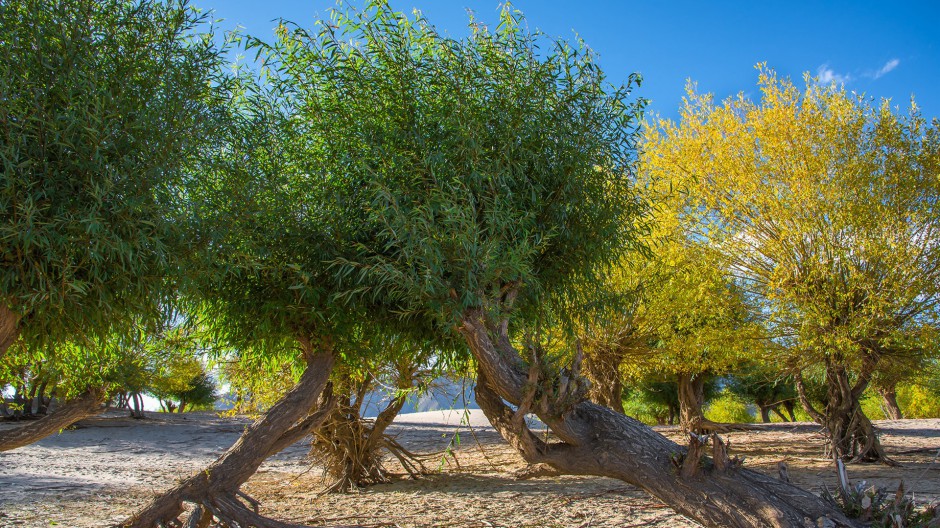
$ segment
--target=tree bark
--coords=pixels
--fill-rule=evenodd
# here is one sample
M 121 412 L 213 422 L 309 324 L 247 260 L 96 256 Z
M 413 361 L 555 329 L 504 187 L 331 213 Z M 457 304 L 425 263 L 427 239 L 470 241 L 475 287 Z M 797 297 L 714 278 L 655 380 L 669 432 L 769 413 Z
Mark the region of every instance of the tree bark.
M 838 357 L 826 358 L 827 394 L 827 404 L 823 425 L 827 428 L 832 456 L 847 462 L 883 462 L 890 465 L 896 464 L 888 458 L 875 431 L 872 423 L 862 410 L 860 400 L 871 379 L 874 368 L 873 364 L 868 368 L 864 368 L 852 385 L 848 372 Z
M 688 465 L 681 460 L 688 452 L 638 421 L 583 399 L 583 386 L 579 378 L 577 362 L 554 379 L 543 380 L 542 367 L 534 357 L 528 369 L 509 340 L 507 319 L 494 324 L 487 321 L 482 310 L 468 310 L 464 316 L 460 330 L 478 364 L 479 382 L 476 389 L 477 401 L 493 424 L 530 464 L 545 463 L 564 473 L 597 475 L 616 478 L 642 488 L 679 512 L 709 527 L 786 527 L 813 526 L 827 518 L 839 526 L 857 526 L 834 507 L 809 492 L 756 472 L 745 469 L 727 459 L 718 442 L 714 453 L 721 455 L 715 459 L 692 457 L 693 466 L 701 465 L 701 470 L 685 479 L 677 469 Z M 525 427 L 524 415 L 534 412 L 560 438 L 560 442 L 546 443 Z M 504 401 L 517 406 L 514 412 Z
M 770 423 L 771 421 L 770 413 L 774 407 L 770 405 L 758 405 L 761 415 L 762 423 Z M 782 417 L 782 415 L 778 412 L 776 413 Z
M 59 431 L 86 417 L 100 413 L 103 409 L 102 404 L 105 398 L 105 391 L 101 388 L 95 388 L 86 391 L 76 399 L 66 402 L 53 412 L 39 419 L 18 427 L 7 430 L 0 431 L 0 452 L 11 450 L 31 444 Z
M 594 402 L 609 408 L 621 414 L 625 414 L 622 398 L 623 392 L 623 382 L 619 367 L 623 363 L 624 353 L 613 350 L 605 349 L 594 351 L 585 357 L 584 363 L 585 373 L 591 382 L 588 397 Z
M 334 361 L 333 352 L 328 344 L 322 343 L 315 349 L 312 340 L 300 339 L 307 365 L 298 383 L 262 417 L 249 426 L 234 445 L 216 461 L 155 499 L 148 505 L 120 525 L 124 528 L 156 528 L 177 522 L 184 511 L 183 502 L 195 503 L 197 508 L 188 521 L 190 526 L 196 526 L 206 518 L 216 517 L 224 525 L 282 528 L 294 525 L 265 518 L 241 502 L 242 497 L 254 507 L 257 503 L 238 490 L 254 473 L 265 459 L 295 442 L 320 425 L 328 416 L 334 402 L 332 398 L 317 405 L 327 386 Z
M 695 375 L 681 372 L 677 377 L 679 406 L 680 427 L 686 432 L 704 433 L 704 425 L 706 421 L 703 414 L 704 398 L 704 385 L 705 379 L 704 375 Z
M 880 388 L 878 391 L 882 398 L 882 405 L 887 419 L 892 420 L 899 420 L 903 419 L 903 415 L 897 400 L 897 396 L 895 386 L 890 387 Z
M 0 302 L 0 359 L 2 359 L 9 348 L 16 340 L 19 334 L 19 323 L 20 317 L 12 311 L 2 302 Z

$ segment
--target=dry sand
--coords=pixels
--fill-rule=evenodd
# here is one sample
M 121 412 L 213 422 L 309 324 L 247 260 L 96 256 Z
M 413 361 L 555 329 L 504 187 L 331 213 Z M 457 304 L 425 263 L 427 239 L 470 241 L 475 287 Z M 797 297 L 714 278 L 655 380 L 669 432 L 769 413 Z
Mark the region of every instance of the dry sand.
M 401 415 L 390 430 L 409 450 L 432 453 L 453 446 L 454 456 L 438 456 L 429 466 L 430 474 L 418 481 L 404 479 L 343 495 L 320 495 L 324 483 L 319 469 L 305 460 L 307 446 L 300 442 L 265 463 L 242 489 L 262 502 L 262 513 L 280 519 L 309 524 L 354 524 L 406 527 L 687 527 L 696 526 L 650 496 L 618 480 L 589 477 L 565 477 L 516 480 L 512 473 L 525 465 L 519 456 L 489 427 L 480 412 L 432 412 Z M 249 420 L 242 418 L 220 418 L 209 412 L 179 415 L 151 414 L 149 420 L 132 420 L 111 412 L 28 447 L 0 454 L 0 527 L 102 527 L 119 522 L 154 495 L 209 463 L 233 443 Z M 878 422 L 888 452 L 904 465 L 900 469 L 876 465 L 850 465 L 850 477 L 895 490 L 901 478 L 920 504 L 940 499 L 940 419 Z M 814 424 L 774 424 L 755 431 L 730 434 L 732 454 L 745 454 L 747 467 L 775 474 L 778 461 L 786 460 L 794 483 L 817 491 L 836 482 L 831 462 L 823 457 L 822 438 Z M 676 435 L 675 429 L 664 429 L 666 435 Z

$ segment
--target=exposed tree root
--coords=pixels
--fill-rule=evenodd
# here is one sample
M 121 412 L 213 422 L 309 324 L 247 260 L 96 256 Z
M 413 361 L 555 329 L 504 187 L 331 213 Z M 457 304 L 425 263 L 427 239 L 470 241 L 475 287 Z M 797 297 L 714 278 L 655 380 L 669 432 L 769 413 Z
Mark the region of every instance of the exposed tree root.
M 321 352 L 315 353 L 313 342 L 301 339 L 307 366 L 298 383 L 262 417 L 248 427 L 236 443 L 216 461 L 203 470 L 186 479 L 172 489 L 156 498 L 147 506 L 121 524 L 121 528 L 157 528 L 171 526 L 185 526 L 189 528 L 206 528 L 215 517 L 222 526 L 236 528 L 294 528 L 300 525 L 270 519 L 258 513 L 258 502 L 238 490 L 255 472 L 264 460 L 309 434 L 329 417 L 335 402 L 328 388 L 328 382 L 334 359 L 328 344 L 320 343 Z M 185 521 L 181 517 L 184 513 L 184 502 L 195 504 L 195 508 Z
M 61 430 L 84 418 L 98 414 L 104 410 L 103 403 L 105 399 L 105 389 L 100 387 L 87 390 L 78 397 L 66 402 L 53 412 L 36 420 L 32 420 L 28 423 L 19 427 L 0 431 L 0 452 L 10 450 L 29 445 Z
M 355 399 L 349 395 L 343 398 L 343 403 L 337 407 L 328 421 L 316 431 L 310 457 L 325 468 L 325 473 L 333 479 L 323 493 L 351 491 L 373 484 L 391 482 L 392 476 L 383 463 L 386 452 L 396 459 L 411 478 L 418 478 L 427 472 L 423 462 L 436 455 L 418 455 L 408 450 L 385 432 L 405 403 L 405 394 L 400 395 L 392 399 L 374 420 L 361 417 L 362 402 L 373 385 L 371 376 L 357 387 Z M 414 370 L 406 368 L 407 372 L 399 372 L 399 386 L 411 385 Z

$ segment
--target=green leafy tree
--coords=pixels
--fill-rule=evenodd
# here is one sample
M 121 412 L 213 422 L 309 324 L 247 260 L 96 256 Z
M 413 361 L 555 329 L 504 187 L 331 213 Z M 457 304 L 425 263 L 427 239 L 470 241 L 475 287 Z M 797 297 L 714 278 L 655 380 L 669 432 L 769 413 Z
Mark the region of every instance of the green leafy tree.
M 763 423 L 771 423 L 771 412 L 775 413 L 781 421 L 796 421 L 796 417 L 794 412 L 796 400 L 796 391 L 792 378 L 782 376 L 779 370 L 771 369 L 769 365 L 757 363 L 738 370 L 729 377 L 727 385 L 730 392 L 747 401 L 752 402 L 758 407 Z M 781 409 L 785 410 L 787 414 L 783 414 Z
M 363 240 L 361 253 L 336 262 L 336 270 L 347 282 L 351 297 L 382 304 L 402 315 L 436 323 L 443 332 L 459 331 L 478 364 L 477 401 L 497 429 L 531 462 L 546 462 L 562 472 L 604 474 L 639 485 L 682 512 L 710 526 L 797 523 L 839 513 L 810 493 L 793 488 L 780 494 L 780 483 L 748 470 L 725 471 L 733 465 L 723 454 L 706 480 L 690 478 L 701 471 L 699 451 L 687 454 L 679 473 L 668 455 L 684 450 L 645 426 L 607 408 L 584 401 L 588 383 L 580 376 L 579 352 L 559 356 L 576 358 L 570 365 L 555 364 L 549 351 L 537 342 L 539 319 L 548 315 L 571 320 L 569 308 L 585 305 L 591 286 L 637 242 L 642 204 L 631 185 L 640 106 L 628 98 L 636 77 L 625 86 L 610 86 L 587 47 L 547 41 L 525 30 L 518 14 L 506 7 L 495 30 L 476 24 L 466 40 L 445 39 L 426 20 L 404 16 L 379 3 L 351 20 L 340 18 L 318 35 L 300 33 L 295 45 L 312 59 L 304 72 L 318 72 L 320 112 L 309 121 L 312 130 L 331 130 L 322 141 L 330 151 L 321 170 L 361 182 L 361 223 L 372 238 Z M 527 429 L 520 416 L 535 412 L 561 440 L 549 444 Z M 744 513 L 739 505 L 744 502 L 761 505 Z
M 610 87 L 588 48 L 553 42 L 539 50 L 542 39 L 527 32 L 509 7 L 494 31 L 477 24 L 463 41 L 442 37 L 424 18 L 404 16 L 378 1 L 361 12 L 336 16 L 313 32 L 281 27 L 277 44 L 262 51 L 273 90 L 238 114 L 247 122 L 221 152 L 230 160 L 198 181 L 203 190 L 193 194 L 207 205 L 194 210 L 201 228 L 211 235 L 206 308 L 219 316 L 226 336 L 301 343 L 309 364 L 298 384 L 243 435 L 235 449 L 159 498 L 123 525 L 152 526 L 173 522 L 181 513 L 184 500 L 198 503 L 189 523 L 210 522 L 212 515 L 229 524 L 274 525 L 237 501 L 236 491 L 268 453 L 293 440 L 297 424 L 315 423 L 324 407 L 305 418 L 327 382 L 324 375 L 344 337 L 371 335 L 373 325 L 387 325 L 405 336 L 458 331 L 480 368 L 476 396 L 491 420 L 530 461 L 548 462 L 563 471 L 603 474 L 638 484 L 686 514 L 711 525 L 789 524 L 840 514 L 813 495 L 744 469 L 681 482 L 670 456 L 684 450 L 639 423 L 583 399 L 586 388 L 576 362 L 567 369 L 539 359 L 538 347 L 525 359 L 512 342 L 551 307 L 560 315 L 566 305 L 583 305 L 577 297 L 637 239 L 634 221 L 642 208 L 630 184 L 639 107 L 628 99 L 630 86 Z M 562 441 L 549 445 L 531 433 L 521 419 L 530 409 L 551 427 Z M 743 501 L 761 506 L 745 512 L 738 507 Z M 689 456 L 688 468 L 699 468 L 699 456 Z
M 0 217 L 0 359 L 17 342 L 30 354 L 69 355 L 66 349 L 100 347 L 70 357 L 97 361 L 118 347 L 108 344 L 133 328 L 141 318 L 156 317 L 172 281 L 174 262 L 185 246 L 174 200 L 185 166 L 213 130 L 212 79 L 221 57 L 210 36 L 196 33 L 207 18 L 188 6 L 187 1 L 126 0 L 25 0 L 0 5 Z M 68 413 L 62 412 L 35 427 L 32 441 L 65 426 Z M 101 398 L 106 392 L 96 375 L 70 394 L 58 391 L 62 398 L 94 393 Z M 58 364 L 77 371 L 102 372 L 93 365 L 74 366 L 61 359 Z
M 156 370 L 147 387 L 147 391 L 159 400 L 162 408 L 168 412 L 184 412 L 186 405 L 190 404 L 206 406 L 212 404 L 215 400 L 216 383 L 206 371 L 200 359 L 191 355 L 173 355 L 169 356 Z
M 334 140 L 318 95 L 325 86 L 317 79 L 326 72 L 311 68 L 286 25 L 278 29 L 278 42 L 270 46 L 251 39 L 243 41 L 262 58 L 259 70 L 241 69 L 227 82 L 227 121 L 185 183 L 185 193 L 180 197 L 191 239 L 198 250 L 191 253 L 182 290 L 194 313 L 206 322 L 216 361 L 227 355 L 241 368 L 259 366 L 282 369 L 284 391 L 269 392 L 261 404 L 265 411 L 215 463 L 161 494 L 121 525 L 127 527 L 154 527 L 181 522 L 185 514 L 191 524 L 209 524 L 215 517 L 221 524 L 261 526 L 279 525 L 242 504 L 239 488 L 267 458 L 312 432 L 329 418 L 337 399 L 326 389 L 335 363 L 354 356 L 377 334 L 383 335 L 385 324 L 393 327 L 398 318 L 374 312 L 339 295 L 334 261 L 352 255 L 364 237 L 358 222 L 362 215 L 359 199 L 362 183 L 329 170 L 328 143 Z M 195 504 L 187 513 L 184 502 Z

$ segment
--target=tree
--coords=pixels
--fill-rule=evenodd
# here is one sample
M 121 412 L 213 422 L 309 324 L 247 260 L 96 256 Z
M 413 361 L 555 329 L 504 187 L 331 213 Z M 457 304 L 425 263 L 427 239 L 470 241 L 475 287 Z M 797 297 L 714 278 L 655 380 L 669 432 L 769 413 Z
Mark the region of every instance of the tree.
M 894 357 L 927 353 L 923 337 L 936 325 L 940 251 L 936 196 L 940 182 L 934 176 L 940 163 L 940 135 L 936 121 L 929 126 L 913 105 L 909 116 L 898 115 L 885 100 L 880 105 L 832 86 L 821 86 L 809 78 L 804 92 L 761 66 L 759 81 L 762 97 L 759 104 L 740 96 L 715 106 L 708 96 L 689 93 L 678 124 L 662 121 L 659 130 L 651 132 L 646 146 L 649 170 L 689 191 L 689 210 L 704 211 L 695 232 L 728 258 L 743 288 L 760 298 L 763 312 L 771 314 L 771 334 L 791 352 L 788 360 L 798 371 L 816 364 L 824 365 L 828 389 L 827 406 L 822 412 L 808 406 L 806 411 L 826 427 L 834 455 L 847 460 L 885 460 L 884 454 L 870 421 L 862 412 L 858 401 L 880 365 Z
M 578 310 L 577 332 L 585 348 L 585 371 L 592 383 L 588 394 L 594 401 L 623 412 L 620 394 L 624 375 L 638 380 L 666 375 L 675 379 L 678 387 L 679 419 L 684 429 L 701 433 L 727 427 L 706 421 L 703 414 L 704 386 L 708 380 L 735 369 L 749 358 L 758 356 L 764 350 L 766 341 L 762 326 L 751 310 L 745 293 L 729 276 L 727 263 L 704 246 L 703 241 L 687 230 L 692 212 L 684 208 L 684 198 L 671 184 L 641 170 L 638 192 L 645 201 L 655 205 L 647 220 L 647 232 L 642 239 L 649 250 L 627 253 L 607 275 L 605 289 L 616 302 L 595 304 L 600 309 Z
M 157 376 L 150 388 L 150 392 L 160 400 L 161 407 L 168 412 L 185 412 L 187 405 L 195 407 L 211 407 L 217 398 L 216 392 L 217 386 L 215 381 L 197 358 L 191 358 L 186 362 L 175 362 L 164 376 Z
M 429 347 L 417 347 L 410 341 L 395 336 L 377 340 L 369 355 L 348 359 L 335 372 L 332 388 L 338 399 L 337 405 L 329 419 L 315 432 L 310 455 L 323 466 L 327 475 L 334 480 L 327 486 L 327 492 L 343 492 L 358 489 L 372 484 L 390 482 L 392 476 L 383 463 L 386 453 L 398 460 L 409 476 L 415 478 L 425 471 L 423 461 L 434 456 L 422 456 L 411 452 L 385 433 L 418 385 L 424 385 L 432 380 L 436 372 L 429 364 L 434 349 Z M 381 409 L 374 419 L 363 418 L 363 412 L 370 403 L 378 405 Z M 375 391 L 383 386 L 392 391 L 387 397 L 377 402 Z
M 753 364 L 735 372 L 729 377 L 727 386 L 732 393 L 748 401 L 752 401 L 759 409 L 762 421 L 767 424 L 771 422 L 770 412 L 774 413 L 783 421 L 797 421 L 794 413 L 796 398 L 796 393 L 792 379 L 781 375 L 780 371 L 761 364 Z M 781 412 L 780 407 L 787 411 L 787 416 Z
M 609 475 L 640 485 L 684 513 L 712 526 L 792 525 L 827 516 L 850 525 L 837 511 L 811 494 L 719 459 L 706 478 L 685 478 L 674 471 L 680 447 L 633 420 L 583 400 L 586 387 L 575 363 L 567 369 L 521 356 L 511 340 L 550 306 L 563 307 L 637 239 L 633 223 L 641 208 L 630 184 L 638 106 L 627 100 L 629 88 L 609 88 L 589 51 L 562 43 L 537 53 L 538 39 L 522 30 L 518 17 L 507 7 L 495 33 L 478 24 L 466 40 L 442 38 L 422 17 L 408 18 L 378 1 L 359 13 L 337 15 L 313 32 L 281 26 L 277 43 L 262 50 L 272 88 L 235 115 L 238 130 L 219 152 L 223 162 L 196 180 L 194 217 L 207 239 L 209 272 L 202 276 L 205 309 L 217 314 L 224 337 L 302 343 L 309 363 L 297 386 L 253 425 L 224 457 L 160 497 L 123 525 L 150 526 L 172 522 L 181 514 L 183 500 L 198 503 L 189 524 L 208 523 L 214 516 L 229 524 L 276 526 L 237 500 L 238 489 L 268 454 L 299 437 L 293 433 L 321 422 L 326 406 L 304 419 L 326 384 L 325 373 L 346 337 L 369 335 L 373 325 L 385 325 L 407 336 L 458 331 L 479 366 L 478 402 L 501 432 L 533 462 L 549 462 L 565 472 Z M 547 445 L 525 428 L 522 417 L 532 409 L 563 441 Z M 697 455 L 684 466 L 700 469 Z
M 0 4 L 0 196 L 0 356 L 4 358 L 11 346 L 21 346 L 30 354 L 54 355 L 75 347 L 104 346 L 98 350 L 85 350 L 85 357 L 101 358 L 106 350 L 115 350 L 104 342 L 129 330 L 140 319 L 156 315 L 170 286 L 173 264 L 185 243 L 172 199 L 185 165 L 212 131 L 212 79 L 220 57 L 210 35 L 198 35 L 195 30 L 207 20 L 183 0 L 167 2 L 152 0 L 25 0 Z M 63 411 L 42 426 L 43 431 L 56 431 L 67 425 Z M 104 387 L 87 385 L 71 395 L 106 395 Z M 75 404 L 87 406 L 84 397 Z
M 685 430 L 700 433 L 721 430 L 723 426 L 704 418 L 705 385 L 716 376 L 727 373 L 764 350 L 762 326 L 752 319 L 742 291 L 729 281 L 720 261 L 708 258 L 709 253 L 699 244 L 681 240 L 664 243 L 658 250 L 657 262 L 660 279 L 653 284 L 644 308 L 653 346 L 633 358 L 633 369 L 672 374 L 677 382 L 680 426 Z
M 631 184 L 639 106 L 627 99 L 631 86 L 609 87 L 589 50 L 556 42 L 540 48 L 541 38 L 526 32 L 512 8 L 506 8 L 495 31 L 474 24 L 470 38 L 459 41 L 442 37 L 422 18 L 409 19 L 380 3 L 350 21 L 341 17 L 317 35 L 299 33 L 295 47 L 312 58 L 304 75 L 316 76 L 322 117 L 310 116 L 310 129 L 330 129 L 323 141 L 331 151 L 322 170 L 358 181 L 362 194 L 361 222 L 373 235 L 363 239 L 361 253 L 336 263 L 352 295 L 366 302 L 381 302 L 404 317 L 433 321 L 445 332 L 459 331 L 478 364 L 477 401 L 494 425 L 531 462 L 546 462 L 562 472 L 611 476 L 638 485 L 685 514 L 711 526 L 797 525 L 826 516 L 850 525 L 840 513 L 811 494 L 733 464 L 719 447 L 707 471 L 700 464 L 699 451 L 670 458 L 686 451 L 636 421 L 583 399 L 587 388 L 576 360 L 569 366 L 553 364 L 535 342 L 524 356 L 516 345 L 548 307 L 563 315 L 565 306 L 583 305 L 577 299 L 638 240 L 636 223 L 642 208 Z M 538 415 L 561 441 L 546 443 L 526 428 L 523 418 L 529 411 Z
M 126 527 L 154 527 L 185 522 L 193 526 L 207 526 L 214 518 L 224 525 L 268 527 L 284 525 L 266 518 L 241 501 L 248 496 L 239 490 L 265 459 L 313 432 L 328 418 L 337 400 L 326 390 L 334 364 L 345 355 L 355 355 L 362 337 L 371 337 L 370 329 L 381 324 L 381 315 L 371 321 L 360 307 L 338 296 L 332 262 L 347 255 L 360 237 L 355 222 L 360 215 L 355 200 L 360 185 L 325 170 L 323 142 L 330 130 L 307 121 L 320 110 L 304 91 L 320 89 L 303 76 L 318 74 L 291 61 L 293 52 L 286 26 L 279 30 L 279 42 L 270 47 L 249 39 L 266 61 L 257 73 L 242 69 L 224 84 L 227 101 L 224 127 L 213 137 L 198 165 L 192 165 L 179 199 L 194 250 L 189 253 L 181 288 L 190 312 L 204 320 L 214 344 L 214 353 L 237 351 L 247 364 L 290 364 L 293 385 L 257 419 L 219 459 L 163 493 L 121 524 Z M 183 505 L 188 502 L 195 506 L 189 513 Z

